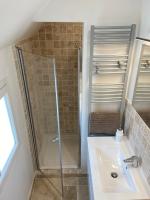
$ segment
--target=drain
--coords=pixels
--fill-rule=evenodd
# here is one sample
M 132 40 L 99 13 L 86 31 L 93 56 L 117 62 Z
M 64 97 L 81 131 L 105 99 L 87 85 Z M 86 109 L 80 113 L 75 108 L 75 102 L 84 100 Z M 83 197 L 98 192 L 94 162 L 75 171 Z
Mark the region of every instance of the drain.
M 111 172 L 111 177 L 113 178 L 117 178 L 118 176 L 119 175 L 115 172 Z

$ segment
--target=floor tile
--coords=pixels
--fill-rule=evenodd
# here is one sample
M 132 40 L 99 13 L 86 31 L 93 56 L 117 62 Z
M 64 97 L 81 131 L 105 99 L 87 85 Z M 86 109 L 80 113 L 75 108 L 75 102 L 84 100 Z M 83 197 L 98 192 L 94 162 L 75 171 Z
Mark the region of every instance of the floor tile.
M 50 178 L 40 177 L 36 177 L 38 178 L 35 178 L 33 186 L 30 200 L 61 200 L 61 187 L 60 180 L 57 176 L 57 178 L 54 177 Z M 63 200 L 89 200 L 88 187 L 88 182 L 87 177 L 83 176 L 72 176 L 72 178 L 69 174 L 69 176 L 64 178 L 64 196 Z
M 77 190 L 76 186 L 64 186 L 64 200 L 77 200 Z
M 45 178 L 36 178 L 34 182 L 32 191 L 31 198 L 29 199 L 34 200 L 61 200 L 61 193 L 59 189 L 58 188 L 60 187 L 56 187 L 54 180 L 50 180 L 49 178 L 49 180 Z
M 89 197 L 88 186 L 82 185 L 83 186 L 79 185 L 81 186 L 77 186 L 77 200 L 89 200 Z

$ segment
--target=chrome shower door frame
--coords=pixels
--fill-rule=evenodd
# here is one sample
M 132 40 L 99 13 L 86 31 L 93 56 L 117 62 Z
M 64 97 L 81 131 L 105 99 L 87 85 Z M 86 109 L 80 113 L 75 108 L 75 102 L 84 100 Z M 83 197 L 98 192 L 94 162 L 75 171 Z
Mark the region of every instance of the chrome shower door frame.
M 35 170 L 37 170 L 43 174 L 43 173 L 40 168 L 39 156 L 38 151 L 38 147 L 37 143 L 35 127 L 33 117 L 32 106 L 30 97 L 28 84 L 27 80 L 27 76 L 25 68 L 25 64 L 24 60 L 23 51 L 20 47 L 16 47 L 19 64 L 20 67 L 19 68 L 20 75 L 23 86 L 23 90 L 25 98 L 26 107 L 27 109 L 27 113 L 29 121 L 29 126 L 31 133 L 31 139 L 32 139 L 31 143 L 33 146 L 33 152 L 30 153 L 33 153 L 32 158 L 34 155 L 33 162 L 35 166 Z M 62 192 L 61 199 L 63 199 L 63 193 L 64 195 L 63 188 L 63 177 L 62 158 L 62 153 L 61 155 L 62 150 L 61 139 L 60 128 L 59 109 L 58 93 L 57 84 L 57 78 L 56 69 L 55 60 L 53 57 L 52 61 L 54 77 L 54 85 L 55 91 L 56 107 L 57 125 L 57 134 L 56 139 L 57 137 L 59 138 L 55 141 L 53 142 L 57 142 L 58 140 L 59 146 L 59 152 L 60 170 L 61 188 L 61 194 Z

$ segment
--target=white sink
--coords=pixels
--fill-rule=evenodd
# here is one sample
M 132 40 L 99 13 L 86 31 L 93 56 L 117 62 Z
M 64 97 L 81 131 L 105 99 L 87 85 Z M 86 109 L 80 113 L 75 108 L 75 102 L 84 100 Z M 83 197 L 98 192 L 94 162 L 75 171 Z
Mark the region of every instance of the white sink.
M 104 160 L 102 159 L 100 151 L 97 149 L 96 148 L 97 160 L 100 167 L 100 175 L 102 178 L 103 182 L 102 187 L 102 191 L 105 192 L 110 192 L 114 193 L 121 192 L 129 192 L 137 190 L 133 181 L 129 170 L 123 162 L 122 163 L 123 157 L 124 156 L 120 155 L 119 158 L 121 157 L 122 159 L 115 159 L 117 160 L 110 158 L 106 157 Z M 113 174 L 117 176 L 118 177 L 114 177 Z M 116 156 L 113 157 L 116 158 Z M 103 155 L 104 157 L 104 154 Z
M 89 171 L 91 183 L 92 191 L 91 200 L 100 200 L 111 199 L 115 200 L 128 199 L 147 199 L 150 197 L 149 194 L 148 186 L 142 172 L 141 168 L 129 168 L 122 160 L 129 157 L 134 154 L 128 145 L 127 140 L 125 140 L 120 143 L 116 142 L 113 137 L 89 137 L 88 140 L 89 162 Z

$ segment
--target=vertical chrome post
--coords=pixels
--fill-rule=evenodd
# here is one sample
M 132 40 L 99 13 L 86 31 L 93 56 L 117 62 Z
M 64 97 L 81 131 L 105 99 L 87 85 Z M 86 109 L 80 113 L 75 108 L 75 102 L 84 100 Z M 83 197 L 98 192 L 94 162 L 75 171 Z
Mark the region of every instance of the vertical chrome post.
M 60 124 L 59 111 L 59 107 L 58 92 L 57 79 L 56 70 L 55 59 L 53 59 L 53 63 L 54 77 L 55 89 L 56 105 L 56 110 L 57 114 L 56 112 L 57 117 L 57 121 L 58 135 L 59 141 L 58 139 L 59 143 L 59 148 L 60 164 L 61 180 L 62 194 L 62 198 L 64 197 L 64 193 L 63 182 L 63 175 L 62 160 L 62 152 L 61 154 L 62 150 L 61 139 Z
M 40 166 L 39 161 L 37 145 L 35 129 L 33 117 L 31 102 L 29 93 L 29 89 L 27 81 L 27 77 L 25 67 L 24 59 L 22 51 L 22 49 L 18 47 L 16 47 L 18 55 L 20 67 L 19 70 L 20 70 L 20 74 L 21 76 L 24 89 L 24 94 L 26 101 L 27 113 L 28 113 L 30 129 L 31 131 L 31 137 L 33 146 L 33 150 L 34 152 L 33 151 L 35 158 L 35 162 L 37 170 L 40 170 Z
M 78 48 L 78 116 L 79 132 L 80 137 L 79 146 L 79 157 L 78 161 L 79 159 L 79 163 L 78 165 L 80 169 L 81 167 L 81 123 L 80 125 L 81 119 L 81 98 L 80 94 L 81 90 L 80 92 L 81 88 L 81 78 L 82 66 L 81 62 L 82 64 L 82 49 L 80 48 Z
M 92 96 L 91 98 L 92 93 L 91 95 L 92 89 L 92 78 L 93 62 L 93 55 L 94 41 L 93 42 L 94 34 L 94 25 L 91 26 L 91 30 L 90 45 L 90 56 L 89 71 L 89 94 L 88 98 L 89 96 L 88 103 L 88 116 L 89 114 L 88 119 L 88 135 L 90 135 L 90 115 L 89 115 L 91 112 L 91 104 Z

